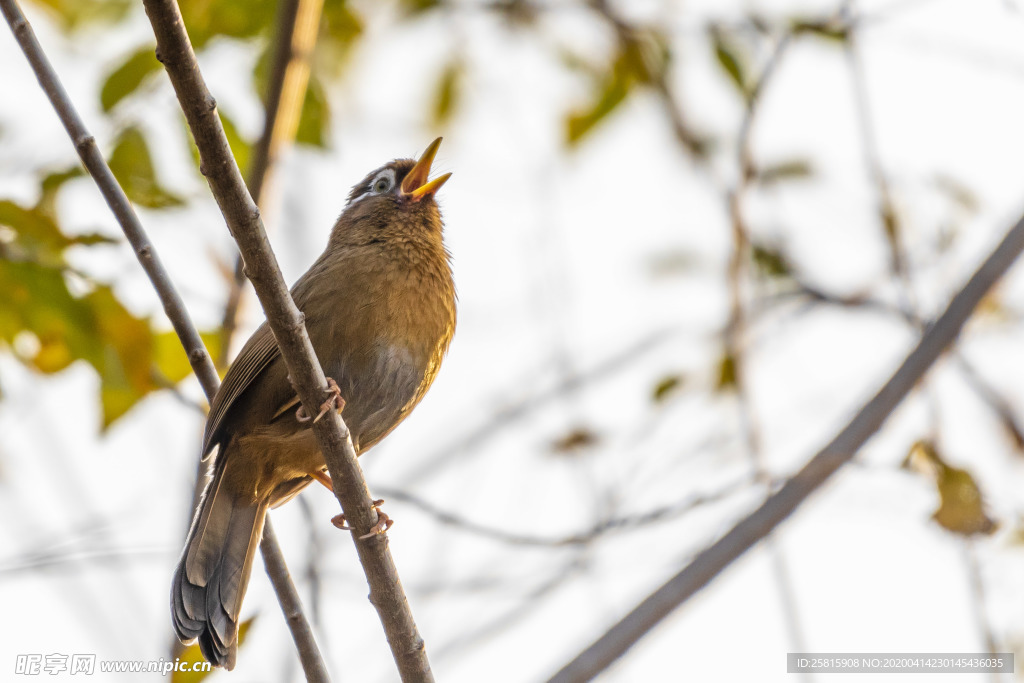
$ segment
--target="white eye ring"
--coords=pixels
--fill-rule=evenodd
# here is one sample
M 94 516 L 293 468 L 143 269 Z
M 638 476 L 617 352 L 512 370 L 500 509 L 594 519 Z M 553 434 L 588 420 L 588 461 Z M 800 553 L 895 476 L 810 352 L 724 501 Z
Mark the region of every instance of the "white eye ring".
M 383 170 L 374 177 L 370 184 L 369 189 L 371 193 L 380 195 L 389 192 L 394 188 L 395 182 L 395 171 L 389 168 Z

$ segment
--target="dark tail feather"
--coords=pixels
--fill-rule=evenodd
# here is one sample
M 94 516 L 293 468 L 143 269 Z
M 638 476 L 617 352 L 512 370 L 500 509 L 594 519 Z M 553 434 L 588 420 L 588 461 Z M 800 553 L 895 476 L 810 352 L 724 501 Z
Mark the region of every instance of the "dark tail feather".
M 219 490 L 224 468 L 215 467 L 215 473 L 205 492 L 194 520 L 172 582 L 171 606 L 172 620 L 177 637 L 185 644 L 197 638 L 204 657 L 215 666 L 234 667 L 237 648 L 238 619 L 256 548 L 260 541 L 267 507 L 266 503 L 254 504 L 234 500 L 228 492 Z

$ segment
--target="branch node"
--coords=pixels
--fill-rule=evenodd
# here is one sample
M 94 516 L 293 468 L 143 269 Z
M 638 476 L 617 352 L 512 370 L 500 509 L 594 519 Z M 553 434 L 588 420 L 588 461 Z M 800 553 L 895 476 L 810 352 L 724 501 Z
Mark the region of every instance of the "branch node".
M 95 138 L 90 134 L 86 133 L 75 137 L 73 141 L 74 146 L 77 152 L 81 155 L 86 149 L 95 144 Z

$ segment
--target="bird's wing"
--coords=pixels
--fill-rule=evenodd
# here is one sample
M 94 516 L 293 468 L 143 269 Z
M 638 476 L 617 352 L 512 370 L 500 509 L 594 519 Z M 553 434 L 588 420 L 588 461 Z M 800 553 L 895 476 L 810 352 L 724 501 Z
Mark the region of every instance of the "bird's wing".
M 268 325 L 264 322 L 252 335 L 231 365 L 218 392 L 213 400 L 207 421 L 202 452 L 206 456 L 217 437 L 222 422 L 233 404 L 252 383 L 280 354 L 279 348 Z

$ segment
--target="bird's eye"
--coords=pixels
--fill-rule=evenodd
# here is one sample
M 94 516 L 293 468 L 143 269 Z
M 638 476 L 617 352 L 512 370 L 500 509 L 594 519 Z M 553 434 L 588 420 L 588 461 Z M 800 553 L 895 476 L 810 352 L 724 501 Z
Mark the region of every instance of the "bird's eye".
M 370 185 L 371 191 L 376 194 L 383 194 L 389 192 L 394 186 L 395 178 L 393 169 L 386 169 L 374 177 Z

